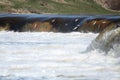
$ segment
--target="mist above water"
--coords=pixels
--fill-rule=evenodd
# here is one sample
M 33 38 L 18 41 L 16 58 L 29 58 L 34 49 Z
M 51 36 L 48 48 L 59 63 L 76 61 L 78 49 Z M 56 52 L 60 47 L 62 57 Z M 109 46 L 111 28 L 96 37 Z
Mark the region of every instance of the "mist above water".
M 28 32 L 21 32 L 23 33 L 15 32 L 0 32 L 0 79 L 3 80 L 21 80 L 19 79 L 28 80 L 77 80 L 81 80 L 79 79 L 86 80 L 119 80 L 120 78 L 120 59 L 119 57 L 117 58 L 108 54 L 106 56 L 104 52 L 99 52 L 95 50 L 89 52 L 83 53 L 90 44 L 96 37 L 99 34 L 89 33 L 66 33 L 38 32 L 32 32 L 34 33 Z

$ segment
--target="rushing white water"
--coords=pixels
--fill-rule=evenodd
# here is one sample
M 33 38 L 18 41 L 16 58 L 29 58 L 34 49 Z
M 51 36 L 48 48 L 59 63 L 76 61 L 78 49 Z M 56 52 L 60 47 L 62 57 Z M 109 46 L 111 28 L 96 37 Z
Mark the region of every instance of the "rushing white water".
M 120 57 L 116 58 L 110 55 L 104 55 L 104 53 L 101 53 L 97 51 L 93 51 L 85 53 L 83 53 L 89 45 L 91 42 L 98 34 L 88 33 L 51 33 L 53 32 L 47 33 L 42 32 L 40 33 L 36 32 L 30 33 L 32 32 L 26 32 L 22 33 L 16 32 L 0 32 L 0 80 L 120 80 Z

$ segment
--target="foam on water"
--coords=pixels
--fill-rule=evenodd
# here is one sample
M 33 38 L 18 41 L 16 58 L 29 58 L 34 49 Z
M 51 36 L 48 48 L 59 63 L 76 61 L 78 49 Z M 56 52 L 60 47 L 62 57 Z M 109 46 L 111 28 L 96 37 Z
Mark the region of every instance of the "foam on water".
M 25 32 L 21 33 L 17 32 L 0 32 L 0 80 L 21 80 L 19 79 L 26 80 L 119 80 L 120 78 L 120 57 L 116 58 L 109 55 L 104 55 L 104 53 L 101 53 L 96 50 L 90 52 L 84 53 L 83 53 L 91 42 L 98 34 L 88 33 L 54 33 L 50 32 L 50 33 L 41 32 L 41 33 L 36 32 L 30 33 L 32 32 Z

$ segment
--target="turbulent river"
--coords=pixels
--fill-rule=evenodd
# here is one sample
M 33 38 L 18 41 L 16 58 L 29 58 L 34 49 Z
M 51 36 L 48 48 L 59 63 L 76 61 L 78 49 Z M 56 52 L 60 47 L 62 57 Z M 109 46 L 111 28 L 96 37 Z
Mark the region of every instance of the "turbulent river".
M 92 33 L 81 33 L 77 32 L 67 33 L 63 33 L 43 32 L 6 32 L 2 31 L 1 33 L 0 31 L 0 80 L 120 80 L 120 58 L 118 57 L 114 57 L 111 51 L 111 54 L 106 55 L 103 53 L 96 50 L 94 50 L 90 52 L 84 52 L 91 42 L 98 34 Z

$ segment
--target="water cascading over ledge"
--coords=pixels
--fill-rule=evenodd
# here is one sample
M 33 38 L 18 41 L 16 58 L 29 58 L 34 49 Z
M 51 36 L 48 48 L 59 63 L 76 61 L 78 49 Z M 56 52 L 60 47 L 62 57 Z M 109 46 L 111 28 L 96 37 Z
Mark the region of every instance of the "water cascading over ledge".
M 0 14 L 0 30 L 13 31 L 23 32 L 27 31 L 34 32 L 66 32 L 64 33 L 69 32 L 93 32 L 97 33 L 101 32 L 106 28 L 113 24 L 115 24 L 119 25 L 120 20 L 120 16 L 114 15 L 62 15 L 52 14 L 54 15 L 50 14 Z
M 87 51 L 97 50 L 101 52 L 105 52 L 105 54 L 112 54 L 113 56 L 120 57 L 120 51 L 119 53 L 120 47 L 120 25 L 114 24 L 111 25 L 100 33 L 96 38 L 96 39 L 91 42 L 90 46 L 88 46 Z
M 120 40 L 120 16 L 118 15 L 61 15 L 53 14 L 55 15 L 49 14 L 0 14 L 0 30 L 10 31 L 27 32 L 61 32 L 65 33 L 72 32 L 87 32 L 100 33 L 98 37 L 95 40 L 94 39 L 90 45 L 89 47 L 88 45 L 87 51 L 90 51 L 95 49 L 106 53 L 108 54 L 110 50 L 117 51 L 114 53 L 119 54 L 120 44 L 119 46 Z

